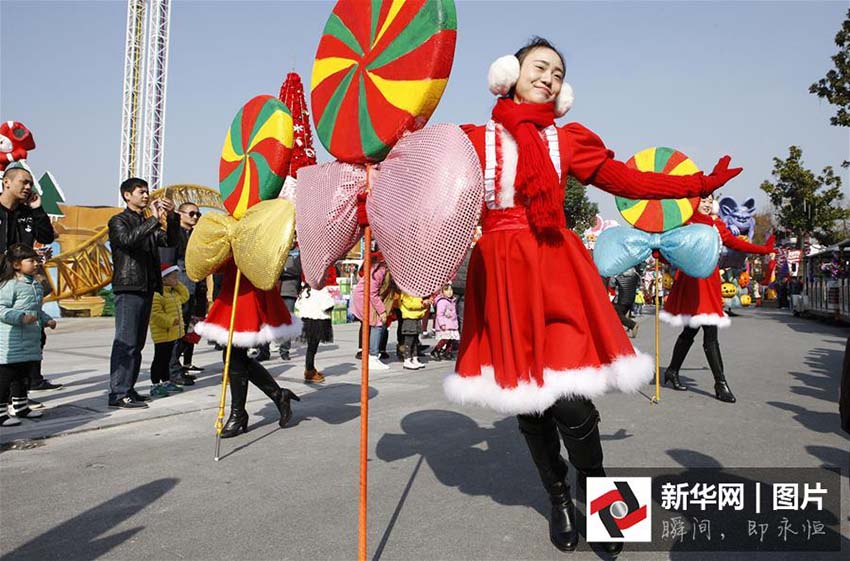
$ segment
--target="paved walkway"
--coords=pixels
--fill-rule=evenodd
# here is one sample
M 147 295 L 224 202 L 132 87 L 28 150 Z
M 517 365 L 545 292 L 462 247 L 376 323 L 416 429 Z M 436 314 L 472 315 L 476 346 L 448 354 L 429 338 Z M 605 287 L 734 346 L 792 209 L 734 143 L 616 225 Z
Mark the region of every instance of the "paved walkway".
M 334 344 L 321 347 L 317 362 L 329 378 L 321 387 L 302 384 L 303 355 L 296 352 L 292 362 L 271 361 L 266 365 L 279 382 L 301 395 L 291 427 L 281 430 L 276 425 L 273 406 L 254 388 L 249 395 L 250 433 L 223 442 L 223 461 L 213 462 L 213 428 L 219 393 L 220 354 L 204 344 L 198 347 L 196 363 L 207 368 L 197 385 L 141 411 L 108 410 L 106 406 L 107 368 L 112 332 L 111 320 L 65 320 L 48 338 L 44 370 L 49 379 L 65 384 L 63 390 L 33 394 L 47 405 L 43 419 L 0 431 L 0 551 L 3 560 L 322 559 L 355 559 L 356 553 L 359 369 L 354 359 L 356 326 L 340 326 Z M 637 395 L 612 394 L 595 401 L 601 412 L 606 465 L 613 467 L 841 467 L 844 555 L 635 553 L 627 550 L 619 559 L 845 559 L 849 548 L 848 436 L 840 431 L 836 403 L 846 329 L 796 318 L 775 310 L 748 311 L 720 336 L 730 383 L 739 400 L 734 406 L 714 400 L 710 375 L 699 345 L 695 344 L 682 373 L 692 392 L 663 392 L 660 405 L 650 405 L 651 386 Z M 374 560 L 466 560 L 599 559 L 584 542 L 574 554 L 562 554 L 549 545 L 546 530 L 547 501 L 513 419 L 481 408 L 458 408 L 443 397 L 440 383 L 452 365 L 436 362 L 420 372 L 406 372 L 396 362 L 388 372 L 373 373 L 370 382 L 370 482 L 369 557 Z M 651 316 L 644 316 L 636 346 L 648 352 L 654 348 Z M 662 328 L 662 364 L 667 361 L 676 331 Z M 148 366 L 152 347 L 144 355 Z

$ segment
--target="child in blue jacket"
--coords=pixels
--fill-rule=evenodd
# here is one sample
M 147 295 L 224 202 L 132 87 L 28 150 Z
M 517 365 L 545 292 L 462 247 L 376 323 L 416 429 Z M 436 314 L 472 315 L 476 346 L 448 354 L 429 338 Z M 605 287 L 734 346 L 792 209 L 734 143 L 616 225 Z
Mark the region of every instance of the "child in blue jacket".
M 38 262 L 38 254 L 29 246 L 18 243 L 9 247 L 4 255 L 0 267 L 0 426 L 11 426 L 20 424 L 20 417 L 34 418 L 42 416 L 40 412 L 31 410 L 28 406 L 27 391 L 27 381 L 29 370 L 42 360 L 41 333 L 43 327 L 55 328 L 56 322 L 47 314 L 42 311 L 43 287 L 33 278 Z M 11 407 L 8 401 L 11 395 Z

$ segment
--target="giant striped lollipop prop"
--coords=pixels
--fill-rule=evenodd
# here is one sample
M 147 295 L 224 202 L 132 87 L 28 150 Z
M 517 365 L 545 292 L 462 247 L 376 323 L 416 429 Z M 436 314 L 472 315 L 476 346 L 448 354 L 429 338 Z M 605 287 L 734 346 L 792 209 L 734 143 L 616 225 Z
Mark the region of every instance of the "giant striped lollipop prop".
M 288 172 L 293 142 L 293 120 L 289 109 L 274 96 L 262 95 L 253 98 L 244 105 L 235 116 L 227 133 L 222 151 L 219 170 L 220 190 L 224 206 L 235 219 L 241 218 L 248 209 L 262 200 L 275 199 L 279 193 Z
M 313 116 L 318 138 L 330 153 L 340 161 L 362 164 L 381 161 L 404 133 L 423 127 L 433 112 L 446 86 L 453 60 L 457 25 L 455 6 L 453 0 L 339 0 L 328 20 L 318 47 L 311 81 Z
M 691 218 L 700 198 L 691 198 L 656 200 L 633 200 L 617 196 L 615 200 L 619 212 L 628 223 L 640 230 L 657 233 L 666 231 L 684 224 Z M 642 171 L 649 171 L 677 176 L 690 175 L 699 172 L 698 166 L 686 155 L 675 149 L 664 147 L 654 147 L 640 151 L 625 163 L 628 167 Z

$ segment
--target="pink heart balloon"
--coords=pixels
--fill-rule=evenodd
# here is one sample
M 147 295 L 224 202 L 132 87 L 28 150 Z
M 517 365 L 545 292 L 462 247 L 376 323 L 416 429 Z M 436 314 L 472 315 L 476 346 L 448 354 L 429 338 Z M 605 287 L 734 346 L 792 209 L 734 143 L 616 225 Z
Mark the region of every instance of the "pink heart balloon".
M 295 198 L 296 210 L 296 230 L 301 252 L 302 267 L 306 282 L 313 288 L 321 288 L 325 283 L 325 275 L 328 267 L 344 257 L 363 234 L 357 220 L 357 195 L 365 188 L 366 172 L 364 166 L 338 162 L 331 162 L 326 164 L 303 167 L 298 170 L 298 185 Z
M 484 183 L 479 160 L 473 146 L 463 131 L 456 125 L 440 123 L 403 136 L 371 176 L 371 192 L 367 200 L 367 211 L 374 235 L 397 285 L 410 294 L 423 297 L 432 295 L 453 278 L 469 249 L 480 216 L 484 193 Z

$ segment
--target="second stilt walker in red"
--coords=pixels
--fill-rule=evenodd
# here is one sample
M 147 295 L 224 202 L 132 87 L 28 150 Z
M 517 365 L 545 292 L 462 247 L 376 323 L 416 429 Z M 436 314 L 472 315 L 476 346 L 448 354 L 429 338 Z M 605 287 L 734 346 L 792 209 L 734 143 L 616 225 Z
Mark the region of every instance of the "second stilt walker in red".
M 578 531 L 567 479 L 567 465 L 560 453 L 560 435 L 583 484 L 586 476 L 604 476 L 603 456 L 598 427 L 599 415 L 591 399 L 611 390 L 633 391 L 650 380 L 654 370 L 652 357 L 636 352 L 621 326 L 593 262 L 577 235 L 566 228 L 563 206 L 564 191 L 568 175 L 616 195 L 637 199 L 683 198 L 709 194 L 741 171 L 728 168 L 729 158 L 722 159 L 711 175 L 673 176 L 636 171 L 619 162 L 596 134 L 576 122 L 558 128 L 554 120 L 566 113 L 573 101 L 572 90 L 564 81 L 564 57 L 546 40 L 535 39 L 515 54 L 497 60 L 490 69 L 490 91 L 500 96 L 486 125 L 464 127 L 478 153 L 484 171 L 486 208 L 482 216 L 483 234 L 473 252 L 469 265 L 464 322 L 456 373 L 446 379 L 444 387 L 449 399 L 462 403 L 477 404 L 516 415 L 541 478 L 551 498 L 550 538 L 557 548 L 566 551 L 577 547 Z M 621 543 L 610 543 L 604 547 L 611 554 L 620 552 Z
M 733 403 L 737 400 L 726 382 L 718 338 L 718 329 L 728 327 L 732 321 L 723 311 L 720 271 L 716 268 L 712 275 L 704 279 L 688 276 L 680 270 L 676 273 L 673 286 L 660 315 L 660 319 L 671 325 L 684 327 L 675 344 L 671 361 L 664 375 L 664 384 L 670 384 L 674 390 L 683 391 L 688 389 L 680 382 L 679 371 L 699 329 L 703 328 L 703 345 L 705 354 L 715 381 L 715 395 L 718 400 Z M 737 238 L 730 232 L 723 221 L 712 215 L 714 200 L 712 195 L 702 198 L 695 212 L 689 222 L 712 226 L 717 229 L 723 245 L 742 252 L 760 254 L 769 254 L 774 252 L 773 236 L 764 247 Z

